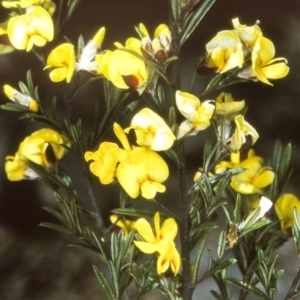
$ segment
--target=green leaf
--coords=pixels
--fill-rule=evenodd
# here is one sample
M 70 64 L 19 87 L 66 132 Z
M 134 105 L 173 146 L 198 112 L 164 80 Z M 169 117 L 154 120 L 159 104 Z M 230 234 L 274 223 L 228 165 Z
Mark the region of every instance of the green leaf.
M 67 224 L 67 220 L 65 218 L 61 213 L 50 207 L 44 207 L 42 208 L 48 212 L 53 215 L 65 224 Z
M 110 284 L 104 274 L 98 270 L 98 268 L 94 265 L 92 265 L 93 268 L 95 273 L 98 280 L 102 286 L 109 300 L 112 300 L 117 299 L 117 298 L 114 293 Z
M 248 229 L 243 229 L 240 235 L 239 234 L 239 238 L 240 238 L 245 235 L 252 231 L 253 231 L 262 227 L 266 225 L 271 223 L 272 222 L 268 219 L 263 219 L 265 220 L 261 220 L 255 223 L 248 227 L 246 228 Z
M 226 232 L 222 230 L 220 233 L 219 237 L 217 251 L 219 259 L 220 258 L 222 258 L 224 254 L 226 247 Z
M 81 34 L 78 39 L 77 45 L 77 49 L 80 51 L 82 51 L 85 45 L 83 36 Z
M 206 14 L 214 3 L 215 3 L 216 0 L 204 0 L 195 12 L 191 12 L 193 13 L 193 16 L 188 20 L 187 24 L 184 24 L 184 30 L 183 34 L 181 38 L 181 43 L 179 44 L 183 45 L 184 43 L 192 33 Z M 179 2 L 180 4 L 180 1 L 170 1 L 173 2 Z
M 171 126 L 172 127 L 175 123 L 176 125 L 176 111 L 174 107 L 172 106 L 169 111 L 169 126 Z
M 30 110 L 25 106 L 18 103 L 12 103 L 8 102 L 7 104 L 4 104 L 0 106 L 3 110 L 18 112 L 29 112 Z
M 227 281 L 232 284 L 246 291 L 255 295 L 258 299 L 265 300 L 270 300 L 270 298 L 260 290 L 252 285 L 248 283 L 244 283 L 243 281 L 233 278 L 228 278 Z
M 225 269 L 226 269 L 233 264 L 237 262 L 237 260 L 233 258 L 231 258 L 229 259 L 224 261 L 219 264 L 213 269 L 213 273 L 215 273 L 223 271 Z
M 192 274 L 192 281 L 195 282 L 197 281 L 197 276 L 200 265 L 200 262 L 204 247 L 208 238 L 209 234 L 209 232 L 206 232 L 200 240 L 199 246 L 198 248 L 196 257 L 194 262 L 194 266 Z
M 169 2 L 171 6 L 172 13 L 175 23 L 179 22 L 179 21 L 181 14 L 181 1 L 179 0 L 170 0 Z
M 21 81 L 20 80 L 19 85 L 20 89 L 22 93 L 26 95 L 30 95 L 30 93 L 26 85 Z
M 52 223 L 46 222 L 42 222 L 44 223 L 40 223 L 39 226 L 45 227 L 58 231 L 69 234 L 73 234 L 73 233 L 70 229 L 63 227 L 63 226 Z
M 242 208 L 241 201 L 241 195 L 239 194 L 237 194 L 236 198 L 236 202 L 234 212 L 234 223 L 236 224 L 240 223 L 241 213 L 241 206 Z
M 113 210 L 110 212 L 126 216 L 139 217 L 149 217 L 153 218 L 155 211 L 151 210 L 134 208 L 118 208 Z M 170 216 L 163 212 L 159 214 L 164 217 L 168 217 Z

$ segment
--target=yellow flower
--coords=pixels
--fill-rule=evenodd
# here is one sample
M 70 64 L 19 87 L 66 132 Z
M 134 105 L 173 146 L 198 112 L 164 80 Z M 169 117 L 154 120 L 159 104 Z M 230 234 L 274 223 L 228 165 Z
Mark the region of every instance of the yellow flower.
M 34 100 L 28 95 L 21 93 L 15 89 L 8 85 L 4 85 L 3 90 L 4 88 L 4 92 L 8 98 L 14 102 L 18 103 L 29 108 L 31 111 L 36 112 L 38 111 L 39 105 L 38 107 L 38 102 Z
M 244 58 L 243 45 L 239 38 L 238 33 L 234 30 L 225 30 L 227 31 L 222 31 L 217 34 L 206 46 L 207 53 L 206 57 L 205 62 L 206 67 L 213 68 L 217 67 L 217 72 L 223 73 L 227 71 L 236 67 L 241 67 L 244 62 Z
M 29 136 L 20 144 L 18 152 L 19 156 L 21 156 L 26 159 L 48 169 L 51 169 L 56 159 L 61 159 L 67 151 L 67 149 L 63 145 L 70 147 L 69 141 L 63 136 L 57 132 L 51 129 L 42 129 L 35 132 Z
M 278 217 L 280 221 L 282 229 L 286 229 L 290 227 L 292 227 L 295 222 L 294 219 L 294 215 L 293 211 L 295 207 L 296 207 L 299 212 L 300 210 L 300 201 L 295 195 L 291 194 L 284 194 L 276 201 L 275 206 L 275 210 Z
M 54 29 L 52 20 L 49 14 L 46 10 L 39 6 L 29 12 L 23 15 L 12 17 L 9 21 L 7 30 L 10 41 L 14 47 L 21 50 L 26 49 L 26 51 L 30 51 L 34 45 L 39 46 L 39 47 L 44 46 L 47 42 L 52 41 L 54 34 Z
M 110 217 L 110 221 L 118 227 L 122 229 L 123 229 L 125 237 L 127 237 L 130 232 L 135 228 L 136 222 L 137 221 L 133 221 L 126 219 L 123 217 L 116 214 L 112 214 Z
M 232 177 L 230 185 L 235 191 L 239 193 L 248 195 L 258 193 L 260 193 L 262 190 L 264 188 L 272 183 L 275 177 L 274 172 L 268 167 L 264 167 L 258 162 L 253 159 L 249 159 L 244 161 L 240 164 L 240 167 L 245 168 L 245 171 L 239 174 Z
M 118 144 L 108 142 L 104 142 L 100 144 L 99 149 L 95 152 L 89 152 L 91 151 L 86 152 L 84 157 L 87 162 L 92 160 L 93 161 L 90 165 L 90 169 L 93 174 L 97 176 L 102 184 L 109 184 L 115 181 L 116 175 L 116 168 L 118 163 L 129 155 L 127 153 L 125 150 L 119 148 Z
M 267 79 L 279 79 L 284 77 L 289 73 L 289 68 L 287 65 L 287 60 L 284 58 L 278 58 L 272 59 L 275 55 L 275 49 L 274 45 L 271 40 L 270 40 L 262 36 L 256 40 L 254 48 L 252 52 L 252 67 L 253 75 L 259 80 L 267 84 L 272 85 Z
M 140 59 L 134 55 L 121 49 L 128 49 L 136 52 L 140 55 L 142 55 L 141 50 L 140 52 L 141 43 L 139 40 L 131 38 L 126 41 L 126 45 L 124 48 L 122 45 L 118 44 L 119 49 L 112 51 L 107 51 L 103 54 L 96 55 L 96 60 L 98 67 L 98 73 L 103 74 L 106 79 L 110 81 L 117 87 L 123 89 L 134 88 L 141 94 L 146 87 L 148 76 L 146 66 L 144 62 Z
M 232 20 L 232 21 L 234 29 L 237 31 L 239 37 L 242 42 L 246 47 L 246 54 L 252 50 L 258 38 L 262 36 L 262 32 L 259 26 L 258 27 L 259 21 L 255 21 L 257 22 L 252 26 L 248 26 L 240 24 L 238 18 L 236 18 Z
M 177 250 L 175 245 L 174 242 L 168 241 L 166 242 L 165 242 L 162 248 L 164 248 L 163 249 L 160 254 L 157 261 L 157 271 L 158 275 L 160 275 L 165 272 L 166 272 L 170 267 L 175 276 L 179 272 L 181 261 L 180 255 Z
M 38 174 L 34 172 L 31 168 L 29 168 L 25 160 L 17 153 L 15 156 L 7 156 L 6 159 L 5 166 L 5 170 L 7 174 L 7 178 L 11 181 L 19 181 L 25 179 L 34 179 L 38 177 Z
M 198 132 L 207 128 L 210 124 L 210 120 L 215 110 L 215 106 L 213 101 L 207 101 L 200 103 L 200 99 L 191 94 L 179 91 L 176 91 L 176 104 L 181 114 L 188 119 L 180 125 L 179 129 L 179 133 L 177 138 L 181 138 L 183 136 L 188 133 L 191 135 L 197 134 Z
M 169 175 L 169 171 L 168 166 L 162 158 L 155 152 L 144 148 L 138 147 L 133 150 L 125 160 L 120 163 L 117 169 L 117 176 L 118 180 L 121 185 L 131 198 L 137 198 L 141 194 L 144 198 L 149 199 L 153 199 L 157 192 L 163 193 L 166 189 L 162 183 L 167 179 Z
M 232 151 L 237 151 L 241 149 L 244 144 L 248 147 L 248 142 L 250 142 L 249 148 L 255 143 L 259 136 L 257 132 L 249 123 L 245 121 L 243 115 L 239 115 L 235 117 L 235 120 L 236 128 L 233 135 L 232 136 L 230 144 L 230 149 L 231 147 Z
M 52 50 L 47 59 L 47 65 L 44 69 L 49 68 L 54 69 L 49 73 L 50 78 L 53 82 L 57 82 L 61 81 L 65 79 L 69 83 L 71 80 L 73 73 L 75 69 L 75 57 L 74 46 L 69 43 L 65 43 L 60 45 L 53 50 Z
M 166 150 L 171 148 L 176 138 L 172 132 L 163 119 L 149 108 L 144 108 L 135 115 L 132 120 L 130 126 L 124 130 L 127 134 L 131 129 L 134 129 L 136 134 L 137 140 L 137 144 L 143 147 L 153 149 L 151 150 L 158 151 Z
M 97 70 L 97 64 L 95 60 L 95 57 L 98 51 L 101 47 L 105 34 L 105 28 L 101 27 L 93 38 L 93 39 L 89 41 L 85 47 L 83 48 L 78 60 L 76 64 L 76 71 L 83 70 L 85 70 L 91 72 L 96 72 Z
M 222 92 L 216 99 L 215 102 L 216 107 L 215 108 L 214 116 L 222 116 L 231 119 L 245 107 L 245 102 L 244 100 L 238 101 L 234 101 L 231 94 Z
M 151 254 L 157 252 L 159 253 L 157 264 L 157 270 L 159 275 L 167 271 L 171 266 L 171 269 L 175 275 L 178 273 L 180 266 L 180 256 L 177 250 L 173 241 L 176 236 L 178 231 L 178 227 L 176 222 L 173 218 L 169 218 L 165 220 L 160 228 L 160 216 L 157 212 L 154 217 L 154 230 L 151 226 L 147 220 L 143 218 L 138 219 L 136 223 L 135 228 L 145 241 L 134 241 L 134 244 L 143 252 L 147 254 Z

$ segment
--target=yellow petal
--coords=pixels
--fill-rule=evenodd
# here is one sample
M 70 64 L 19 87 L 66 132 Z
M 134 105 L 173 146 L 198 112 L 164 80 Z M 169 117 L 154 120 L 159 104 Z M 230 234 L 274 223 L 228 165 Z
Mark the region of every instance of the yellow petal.
M 141 218 L 136 221 L 135 228 L 140 235 L 144 238 L 147 243 L 156 243 L 157 241 L 155 237 L 151 226 L 147 220 L 143 218 Z

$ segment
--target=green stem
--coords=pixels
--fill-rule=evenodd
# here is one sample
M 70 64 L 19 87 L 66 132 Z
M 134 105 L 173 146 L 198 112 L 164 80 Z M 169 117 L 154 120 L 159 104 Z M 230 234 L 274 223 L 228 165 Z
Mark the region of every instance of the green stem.
M 297 292 L 298 292 L 299 287 L 300 283 L 300 264 L 298 267 L 298 271 L 295 278 L 292 283 L 290 287 L 289 291 L 285 298 L 285 300 L 289 300 L 294 298 L 291 297 Z

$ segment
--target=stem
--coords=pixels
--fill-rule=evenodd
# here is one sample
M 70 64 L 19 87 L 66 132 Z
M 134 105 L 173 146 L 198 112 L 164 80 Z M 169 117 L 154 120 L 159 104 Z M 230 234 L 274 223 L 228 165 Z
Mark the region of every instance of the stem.
M 104 222 L 103 217 L 97 204 L 94 189 L 91 178 L 89 175 L 86 175 L 85 177 L 85 181 L 90 198 L 94 213 L 95 213 L 95 216 L 97 219 L 99 226 L 101 232 L 107 245 L 110 245 L 110 238 L 105 226 Z
M 300 264 L 298 267 L 298 271 L 296 276 L 292 283 L 288 293 L 286 297 L 285 296 L 285 300 L 289 300 L 292 299 L 293 294 L 298 291 L 300 280 Z
M 192 286 L 190 267 L 190 252 L 189 229 L 189 213 L 188 194 L 186 182 L 186 171 L 184 150 L 182 146 L 179 156 L 180 160 L 180 165 L 177 165 L 179 183 L 180 191 L 180 206 L 181 214 L 180 223 L 181 249 L 182 267 L 183 289 L 182 295 L 184 300 L 191 300 L 192 298 L 193 284 Z

